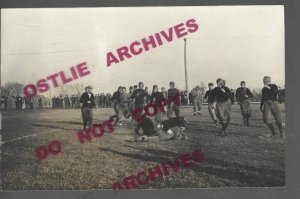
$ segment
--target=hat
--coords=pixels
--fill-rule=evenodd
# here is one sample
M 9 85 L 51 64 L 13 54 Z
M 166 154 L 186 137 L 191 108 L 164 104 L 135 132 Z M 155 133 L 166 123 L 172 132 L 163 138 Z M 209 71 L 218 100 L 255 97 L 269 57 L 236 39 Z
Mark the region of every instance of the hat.
M 89 85 L 85 87 L 85 90 L 89 89 L 93 89 L 93 87 Z
M 264 76 L 263 81 L 263 82 L 268 83 L 272 82 L 271 81 L 271 77 L 267 76 Z
M 221 83 L 223 80 L 220 78 L 219 77 L 216 81 L 217 84 Z

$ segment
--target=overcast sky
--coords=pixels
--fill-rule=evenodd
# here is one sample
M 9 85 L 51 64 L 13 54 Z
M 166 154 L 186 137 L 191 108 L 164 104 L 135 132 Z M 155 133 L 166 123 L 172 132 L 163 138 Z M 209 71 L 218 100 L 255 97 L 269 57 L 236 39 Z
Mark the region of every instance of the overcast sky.
M 73 82 L 81 82 L 92 85 L 95 93 L 113 91 L 120 85 L 128 87 L 142 81 L 152 89 L 152 84 L 168 87 L 168 81 L 175 81 L 177 87 L 183 89 L 185 84 L 184 77 L 184 43 L 183 38 L 175 39 L 171 42 L 106 68 L 106 53 L 145 37 L 191 19 L 196 19 L 199 26 L 199 31 L 187 35 L 187 61 L 189 89 L 202 81 L 206 83 L 213 82 L 220 77 L 226 80 L 228 87 L 237 88 L 241 80 L 245 80 L 249 88 L 261 88 L 263 76 L 267 75 L 271 76 L 274 83 L 283 86 L 285 74 L 284 57 L 284 11 L 283 6 L 216 6 L 204 7 L 197 7 L 99 8 L 14 9 L 1 9 L 1 84 L 10 81 L 17 81 L 24 84 L 35 83 L 40 79 L 62 70 L 68 72 L 71 66 L 86 61 L 92 74 Z M 58 89 L 51 89 L 52 94 Z

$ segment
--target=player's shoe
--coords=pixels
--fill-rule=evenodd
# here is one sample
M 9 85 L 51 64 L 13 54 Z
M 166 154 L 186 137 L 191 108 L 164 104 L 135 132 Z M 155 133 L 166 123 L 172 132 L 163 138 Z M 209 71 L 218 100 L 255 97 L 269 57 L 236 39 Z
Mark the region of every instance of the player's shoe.
M 194 116 L 198 115 L 196 114 L 198 113 L 194 112 Z
M 218 135 L 222 136 L 223 138 L 225 135 L 224 130 L 220 132 L 218 132 Z
M 216 127 L 220 126 L 219 125 L 218 121 L 215 121 L 215 122 Z
M 149 137 L 144 135 L 142 136 L 136 136 L 129 141 L 131 142 L 148 142 L 149 141 Z
M 136 135 L 140 135 L 139 131 L 136 129 L 135 130 Z
M 167 134 L 172 135 L 174 134 L 172 130 L 170 128 L 167 132 Z
M 228 136 L 228 134 L 226 130 L 223 131 L 224 136 Z
M 199 112 L 198 110 L 197 114 L 201 116 L 202 115 L 200 110 Z
M 149 140 L 149 137 L 144 135 L 141 137 L 141 141 L 146 142 L 150 141 Z
M 280 130 L 280 137 L 283 138 L 283 132 L 284 131 Z
M 275 135 L 275 133 L 269 133 L 264 137 L 269 138 L 276 136 Z

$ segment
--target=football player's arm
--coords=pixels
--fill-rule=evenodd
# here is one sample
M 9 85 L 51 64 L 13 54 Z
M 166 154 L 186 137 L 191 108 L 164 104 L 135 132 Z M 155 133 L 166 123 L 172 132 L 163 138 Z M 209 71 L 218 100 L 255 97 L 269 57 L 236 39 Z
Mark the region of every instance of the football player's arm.
M 272 92 L 277 95 L 279 91 L 277 86 L 275 85 L 273 85 L 270 87 Z
M 246 90 L 248 91 L 247 94 L 249 97 L 249 98 L 253 98 L 253 95 L 251 91 L 249 90 L 251 89 Z
M 93 94 L 92 97 L 92 105 L 95 109 L 96 107 L 95 100 L 95 96 Z
M 232 94 L 229 88 L 226 87 L 225 89 L 225 93 L 230 99 L 232 96 Z
M 80 103 L 81 108 L 83 105 L 84 98 L 84 94 L 82 94 L 79 101 Z
M 136 98 L 135 97 L 137 92 L 135 91 L 137 90 L 135 90 L 130 97 L 132 99 Z
M 214 88 L 211 93 L 212 98 L 212 102 L 216 102 L 216 92 Z M 217 103 L 212 103 L 211 106 L 214 110 L 215 107 L 215 104 Z
M 177 89 L 177 93 L 179 100 L 178 98 L 179 104 L 180 106 L 181 104 L 181 95 L 182 95 L 180 91 L 178 90 Z
M 264 97 L 263 91 L 262 90 L 262 95 L 260 105 L 260 109 L 262 113 L 263 111 Z
M 204 95 L 203 99 L 207 99 L 208 97 L 208 91 L 206 91 L 205 96 Z
M 236 91 L 236 94 L 235 98 L 236 96 L 236 101 L 238 101 L 239 97 L 240 88 L 239 90 L 239 87 Z
M 263 111 L 263 99 L 261 99 L 260 105 L 260 109 L 262 113 Z

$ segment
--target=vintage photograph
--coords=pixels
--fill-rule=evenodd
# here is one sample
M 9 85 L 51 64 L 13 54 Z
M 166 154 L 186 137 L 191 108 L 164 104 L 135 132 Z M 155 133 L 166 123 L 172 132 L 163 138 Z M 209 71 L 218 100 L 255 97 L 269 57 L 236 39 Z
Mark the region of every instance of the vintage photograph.
M 1 9 L 1 79 L 0 96 L 1 190 L 90 190 L 99 189 L 116 190 L 239 187 L 285 187 L 285 151 L 286 145 L 285 116 L 285 51 L 284 6 L 265 6 L 207 6 L 155 7 L 57 8 Z

